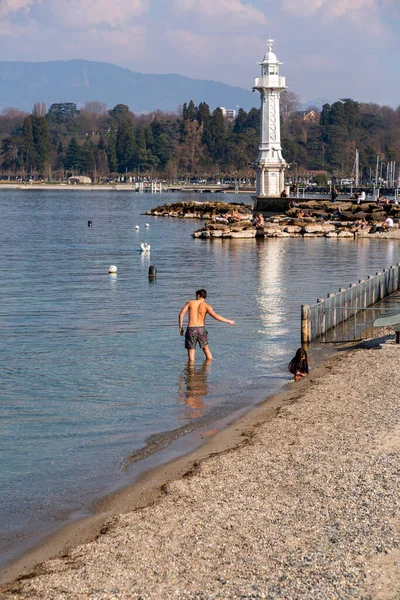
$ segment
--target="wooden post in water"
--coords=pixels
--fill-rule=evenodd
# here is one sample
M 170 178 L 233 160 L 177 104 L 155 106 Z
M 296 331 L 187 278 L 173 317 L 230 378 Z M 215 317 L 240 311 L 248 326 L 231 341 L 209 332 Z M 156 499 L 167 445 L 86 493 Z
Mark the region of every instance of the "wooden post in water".
M 301 340 L 302 344 L 309 344 L 311 341 L 311 311 L 309 305 L 301 305 Z

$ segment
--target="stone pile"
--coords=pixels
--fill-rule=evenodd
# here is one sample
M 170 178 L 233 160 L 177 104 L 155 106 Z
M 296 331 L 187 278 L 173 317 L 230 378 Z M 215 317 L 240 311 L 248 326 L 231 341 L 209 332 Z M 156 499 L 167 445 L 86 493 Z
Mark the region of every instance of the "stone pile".
M 257 227 L 251 224 L 251 218 L 230 224 L 222 224 L 212 220 L 207 221 L 203 227 L 193 233 L 193 237 L 202 239 L 217 238 L 253 238 L 257 237 L 280 238 L 298 237 L 309 238 L 321 237 L 334 238 L 354 238 L 358 237 L 375 238 L 400 239 L 400 231 L 398 223 L 400 219 L 400 206 L 391 204 L 384 206 L 379 206 L 374 203 L 359 205 L 348 202 L 335 202 L 307 201 L 291 209 L 284 214 L 273 216 L 265 219 L 264 227 Z M 384 232 L 370 233 L 371 226 L 383 224 L 388 215 L 394 219 L 394 227 Z
M 358 205 L 349 201 L 330 202 L 325 200 L 302 201 L 284 214 L 276 215 L 265 219 L 264 227 L 253 226 L 253 206 L 247 204 L 204 201 L 177 202 L 158 206 L 143 214 L 150 216 L 201 219 L 206 223 L 191 235 L 195 238 L 207 239 L 214 238 L 253 238 L 257 237 L 278 238 L 298 237 L 309 238 L 321 237 L 336 238 L 375 237 L 393 239 L 400 239 L 400 205 L 390 204 L 382 206 L 374 202 Z M 384 232 L 369 233 L 371 225 L 384 223 L 387 216 L 392 217 L 395 224 L 394 228 Z M 242 219 L 232 222 L 226 217 L 236 210 Z
M 247 205 L 243 203 L 233 203 L 206 201 L 189 201 L 187 202 L 177 202 L 170 204 L 164 204 L 156 207 L 144 213 L 145 215 L 152 216 L 170 217 L 177 218 L 190 218 L 206 220 L 213 220 L 217 218 L 224 218 L 224 216 L 236 209 L 244 218 L 252 218 L 253 210 L 252 205 Z

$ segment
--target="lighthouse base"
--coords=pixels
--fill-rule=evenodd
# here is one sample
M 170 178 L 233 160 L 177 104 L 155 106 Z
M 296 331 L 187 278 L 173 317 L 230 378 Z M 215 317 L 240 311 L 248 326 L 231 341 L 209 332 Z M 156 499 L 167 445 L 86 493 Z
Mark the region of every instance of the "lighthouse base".
M 269 163 L 263 162 L 258 164 L 256 174 L 256 190 L 257 196 L 266 197 L 279 197 L 285 188 L 285 171 L 287 166 L 285 162 L 279 163 Z
M 290 198 L 273 197 L 259 196 L 253 196 L 252 198 L 254 201 L 254 213 L 261 213 L 265 216 L 269 213 L 282 213 L 287 211 L 290 207 Z

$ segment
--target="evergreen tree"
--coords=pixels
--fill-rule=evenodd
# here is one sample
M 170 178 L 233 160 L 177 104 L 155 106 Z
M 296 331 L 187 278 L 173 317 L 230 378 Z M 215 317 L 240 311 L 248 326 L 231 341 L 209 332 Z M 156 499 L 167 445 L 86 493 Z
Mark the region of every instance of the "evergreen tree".
M 82 169 L 83 159 L 82 151 L 75 137 L 72 137 L 70 142 L 67 148 L 64 165 L 67 170 L 75 172 L 80 173 Z
M 135 138 L 132 124 L 128 119 L 120 123 L 117 130 L 116 139 L 116 154 L 118 165 L 118 172 L 122 173 L 129 172 L 133 169 L 136 150 Z
M 43 175 L 45 168 L 49 164 L 50 147 L 49 130 L 47 121 L 46 121 L 45 117 L 39 116 L 31 116 L 33 137 L 36 154 L 36 167 Z
M 117 127 L 122 123 L 126 121 L 130 121 L 132 114 L 128 106 L 124 104 L 117 104 L 113 109 L 109 111 L 109 114 L 116 126 Z
M 196 106 L 192 100 L 191 99 L 188 105 L 186 103 L 183 105 L 182 118 L 183 122 L 188 121 L 186 120 L 192 121 L 196 120 L 197 112 Z
M 74 119 L 79 113 L 79 112 L 75 103 L 60 103 L 56 104 L 52 104 L 47 114 L 48 121 L 56 123 L 65 123 Z
M 213 113 L 211 120 L 212 148 L 212 158 L 216 161 L 223 161 L 224 155 L 226 136 L 226 129 L 224 117 L 221 108 L 216 108 Z
M 207 103 L 201 102 L 198 107 L 196 117 L 197 122 L 203 127 L 202 142 L 206 149 L 208 154 L 209 154 L 213 144 L 212 140 L 211 123 L 211 115 L 209 106 Z
M 246 111 L 244 109 L 240 108 L 236 117 L 234 125 L 233 132 L 237 134 L 241 134 L 247 127 L 248 115 Z
M 81 150 L 82 156 L 81 165 L 82 173 L 86 174 L 86 175 L 90 174 L 94 171 L 96 164 L 96 153 L 97 149 L 95 144 L 91 140 L 87 140 L 84 144 Z
M 27 170 L 29 172 L 36 167 L 36 162 L 37 158 L 33 135 L 33 130 L 32 119 L 29 115 L 25 120 L 23 124 L 23 149 L 24 163 Z
M 118 170 L 118 165 L 116 145 L 116 131 L 112 129 L 108 136 L 108 142 L 106 152 L 107 152 L 108 162 L 109 168 L 112 173 L 116 173 Z

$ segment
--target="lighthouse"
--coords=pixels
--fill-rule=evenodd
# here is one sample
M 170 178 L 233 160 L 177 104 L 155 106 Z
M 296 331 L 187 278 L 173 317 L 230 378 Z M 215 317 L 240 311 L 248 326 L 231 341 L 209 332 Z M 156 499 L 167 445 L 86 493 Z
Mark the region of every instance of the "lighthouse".
M 268 39 L 268 50 L 262 62 L 258 63 L 261 67 L 261 76 L 256 78 L 253 90 L 259 91 L 261 96 L 261 137 L 258 157 L 256 161 L 257 176 L 256 183 L 257 204 L 264 204 L 261 199 L 280 197 L 282 192 L 285 188 L 285 170 L 288 166 L 282 155 L 280 128 L 280 93 L 286 89 L 285 77 L 280 76 L 280 68 L 281 64 L 272 50 L 274 40 Z

